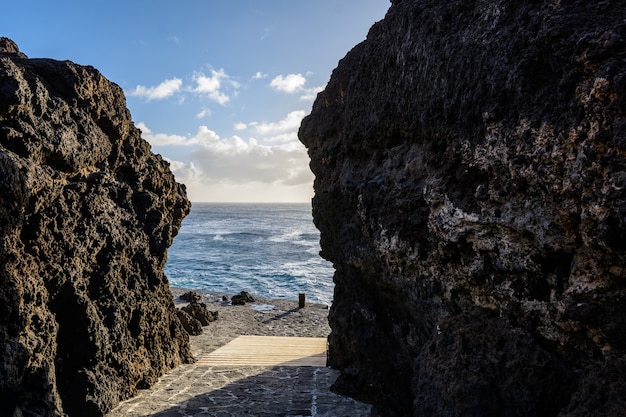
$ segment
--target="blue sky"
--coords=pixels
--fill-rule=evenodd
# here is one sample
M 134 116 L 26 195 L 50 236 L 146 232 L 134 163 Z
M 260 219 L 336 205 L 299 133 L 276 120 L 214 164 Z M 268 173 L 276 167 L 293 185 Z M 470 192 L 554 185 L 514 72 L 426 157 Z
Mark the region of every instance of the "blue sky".
M 316 94 L 323 89 L 340 59 L 354 46 L 365 38 L 371 25 L 383 18 L 390 4 L 388 0 L 319 0 L 315 1 L 283 0 L 188 0 L 166 1 L 113 0 L 105 1 L 14 1 L 4 6 L 1 36 L 12 38 L 25 54 L 33 58 L 67 59 L 83 65 L 92 65 L 124 89 L 132 118 L 154 150 L 169 161 L 178 181 L 186 183 L 191 201 L 258 202 L 308 202 L 313 195 L 311 174 L 305 149 L 296 138 L 301 119 L 309 113 Z

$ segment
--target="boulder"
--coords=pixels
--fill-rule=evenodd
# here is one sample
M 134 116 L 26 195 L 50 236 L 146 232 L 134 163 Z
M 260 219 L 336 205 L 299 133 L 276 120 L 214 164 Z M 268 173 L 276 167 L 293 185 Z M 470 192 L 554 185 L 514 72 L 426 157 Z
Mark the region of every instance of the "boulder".
M 182 309 L 177 309 L 176 312 L 177 316 L 186 332 L 191 336 L 195 336 L 200 335 L 203 331 L 202 326 L 204 325 L 200 321 L 187 312 L 186 310 Z
M 233 295 L 231 298 L 232 305 L 244 305 L 249 302 L 255 302 L 255 300 L 249 293 L 245 291 L 241 291 L 240 294 Z
M 188 337 L 176 315 L 173 299 L 164 272 L 166 253 L 190 208 L 183 185 L 176 183 L 167 162 L 152 152 L 131 119 L 122 89 L 105 78 L 96 69 L 66 61 L 27 58 L 10 39 L 0 37 L 0 416 L 102 416 L 115 405 L 154 383 L 167 370 L 192 360 Z
M 209 311 L 205 303 L 192 302 L 185 306 L 181 308 L 181 309 L 200 322 L 202 326 L 206 326 L 218 319 L 218 311 Z
M 626 348 L 626 52 L 626 25 L 623 1 L 590 2 L 579 0 L 553 2 L 396 0 L 383 20 L 373 25 L 365 41 L 353 48 L 340 62 L 299 129 L 299 138 L 307 146 L 315 176 L 314 220 L 321 233 L 321 255 L 335 265 L 335 294 L 330 313 L 329 364 L 342 371 L 336 389 L 374 403 L 377 416 L 529 416 L 620 415 L 626 405 L 626 375 L 623 371 Z
M 179 297 L 179 298 L 185 301 L 190 302 L 197 302 L 201 300 L 203 296 L 194 291 L 189 291 L 184 293 Z

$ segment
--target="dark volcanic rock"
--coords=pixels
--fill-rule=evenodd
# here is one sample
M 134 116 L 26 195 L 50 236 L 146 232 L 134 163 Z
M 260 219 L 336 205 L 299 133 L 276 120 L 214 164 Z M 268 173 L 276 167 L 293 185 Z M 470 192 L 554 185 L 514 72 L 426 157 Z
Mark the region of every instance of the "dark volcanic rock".
M 183 327 L 188 334 L 194 336 L 200 335 L 203 331 L 201 322 L 186 311 L 182 309 L 176 309 L 177 316 L 181 323 Z
M 626 27 L 624 2 L 552 2 L 395 0 L 384 20 L 373 26 L 366 41 L 355 47 L 341 62 L 300 128 L 300 138 L 308 149 L 315 178 L 314 219 L 321 232 L 322 255 L 335 264 L 335 294 L 331 312 L 330 363 L 343 371 L 336 388 L 375 403 L 376 412 L 384 416 L 537 416 L 620 415 L 626 407 L 625 351 L 626 347 L 626 69 Z
M 218 318 L 218 311 L 209 311 L 205 303 L 192 302 L 186 306 L 181 308 L 181 310 L 185 311 L 191 316 L 198 320 L 203 326 L 207 326 Z
M 197 302 L 201 300 L 202 296 L 196 292 L 194 291 L 190 291 L 183 293 L 179 298 L 185 301 L 190 302 Z
M 231 298 L 232 305 L 244 305 L 248 302 L 255 302 L 255 300 L 249 293 L 245 291 L 241 291 L 240 294 L 233 295 Z
M 99 416 L 140 389 L 148 386 L 167 370 L 191 359 L 187 334 L 176 317 L 174 304 L 163 269 L 167 250 L 190 206 L 183 187 L 175 182 L 167 163 L 152 153 L 132 121 L 121 89 L 92 68 L 48 59 L 27 59 L 9 39 L 1 38 L 0 47 L 0 416 Z

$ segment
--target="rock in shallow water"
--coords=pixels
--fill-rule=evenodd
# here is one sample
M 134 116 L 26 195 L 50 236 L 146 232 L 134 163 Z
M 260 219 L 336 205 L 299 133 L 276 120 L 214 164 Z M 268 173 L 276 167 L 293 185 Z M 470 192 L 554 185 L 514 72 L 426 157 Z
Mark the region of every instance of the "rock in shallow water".
M 0 49 L 0 416 L 21 412 L 24 416 L 98 416 L 153 382 L 168 369 L 192 359 L 187 334 L 176 317 L 174 304 L 163 269 L 167 250 L 190 206 L 183 186 L 175 182 L 167 162 L 150 152 L 150 147 L 132 121 L 121 88 L 107 80 L 95 68 L 47 59 L 28 59 L 11 40 L 1 38 Z
M 623 2 L 547 2 L 402 0 L 393 3 L 385 19 L 372 27 L 366 41 L 358 45 L 341 61 L 301 127 L 299 137 L 307 147 L 315 176 L 314 219 L 321 232 L 322 255 L 335 264 L 335 294 L 331 312 L 330 363 L 343 371 L 336 388 L 375 403 L 379 415 L 514 416 L 555 415 L 618 415 L 626 404 L 626 374 L 611 370 L 624 370 L 626 342 L 626 80 L 626 26 Z

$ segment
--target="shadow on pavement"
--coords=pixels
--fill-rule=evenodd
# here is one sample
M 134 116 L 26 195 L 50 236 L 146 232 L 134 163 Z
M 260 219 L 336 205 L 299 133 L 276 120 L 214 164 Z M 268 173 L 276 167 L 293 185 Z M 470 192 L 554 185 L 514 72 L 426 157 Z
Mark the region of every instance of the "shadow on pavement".
M 330 387 L 338 375 L 337 371 L 328 368 L 306 367 L 282 367 L 278 366 L 267 370 L 259 374 L 232 381 L 221 388 L 210 390 L 208 381 L 199 380 L 188 389 L 172 398 L 178 405 L 150 415 L 157 417 L 204 416 L 218 417 L 243 416 L 271 417 L 284 416 L 339 417 L 343 416 L 356 417 L 370 415 L 370 406 L 356 401 L 350 398 L 340 396 L 331 392 Z M 215 369 L 214 373 L 218 379 L 221 369 Z M 200 392 L 203 388 L 205 392 L 189 397 L 194 392 Z M 134 417 L 130 412 L 127 417 Z

